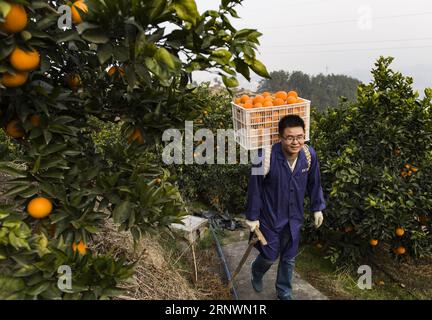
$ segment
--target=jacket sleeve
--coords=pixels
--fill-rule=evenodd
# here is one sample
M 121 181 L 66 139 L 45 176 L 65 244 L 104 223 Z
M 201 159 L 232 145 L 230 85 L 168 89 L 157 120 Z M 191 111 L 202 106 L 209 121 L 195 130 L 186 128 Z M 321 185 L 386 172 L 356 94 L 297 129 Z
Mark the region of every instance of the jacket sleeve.
M 312 147 L 309 147 L 311 154 L 311 167 L 310 171 L 308 175 L 307 192 L 310 198 L 310 208 L 312 212 L 323 211 L 326 207 L 325 201 L 321 184 L 321 178 L 318 159 L 317 155 L 315 151 Z
M 252 221 L 259 220 L 263 205 L 262 199 L 263 189 L 263 179 L 264 181 L 263 171 L 259 169 L 262 165 L 262 161 L 258 164 L 253 164 L 252 166 L 251 173 L 249 178 L 247 196 L 247 208 L 245 214 L 247 219 Z

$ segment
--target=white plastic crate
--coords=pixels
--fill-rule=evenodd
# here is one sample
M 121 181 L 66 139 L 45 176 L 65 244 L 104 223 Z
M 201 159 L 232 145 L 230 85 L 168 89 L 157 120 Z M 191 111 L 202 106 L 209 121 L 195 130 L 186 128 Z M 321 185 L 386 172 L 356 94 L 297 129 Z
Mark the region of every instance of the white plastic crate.
M 278 124 L 280 119 L 286 115 L 294 114 L 299 116 L 305 121 L 305 129 L 306 141 L 309 141 L 310 119 L 310 101 L 302 98 L 302 102 L 286 105 L 268 107 L 252 108 L 245 108 L 232 102 L 232 112 L 233 126 L 237 143 L 247 150 L 259 149 L 266 145 L 271 145 L 279 141 Z

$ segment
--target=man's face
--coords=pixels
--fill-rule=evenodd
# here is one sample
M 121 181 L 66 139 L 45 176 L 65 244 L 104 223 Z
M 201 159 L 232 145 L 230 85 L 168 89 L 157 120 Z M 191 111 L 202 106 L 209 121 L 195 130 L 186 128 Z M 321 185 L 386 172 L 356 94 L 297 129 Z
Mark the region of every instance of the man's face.
M 302 127 L 289 127 L 284 129 L 284 131 L 282 136 L 280 136 L 282 148 L 283 148 L 285 152 L 291 155 L 299 153 L 301 149 L 304 144 L 305 134 L 304 136 L 304 131 Z

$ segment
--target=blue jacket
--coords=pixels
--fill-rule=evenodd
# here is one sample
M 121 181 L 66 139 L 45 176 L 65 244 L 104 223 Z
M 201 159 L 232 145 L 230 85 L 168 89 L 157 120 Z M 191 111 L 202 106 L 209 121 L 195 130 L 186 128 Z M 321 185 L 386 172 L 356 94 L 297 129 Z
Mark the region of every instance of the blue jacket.
M 280 141 L 272 146 L 270 166 L 270 170 L 266 176 L 251 174 L 249 179 L 246 218 L 250 220 L 260 220 L 260 229 L 268 242 L 267 246 L 256 245 L 258 249 L 267 260 L 276 260 L 280 253 L 284 259 L 290 259 L 296 256 L 300 239 L 300 232 L 304 219 L 304 199 L 307 194 L 311 198 L 311 212 L 321 211 L 325 209 L 325 202 L 321 185 L 318 159 L 315 150 L 309 146 L 311 157 L 311 167 L 309 173 L 307 159 L 303 149 L 299 153 L 295 169 L 292 173 L 283 152 Z M 281 230 L 289 224 L 292 240 L 288 248 L 279 248 Z M 261 158 L 262 150 L 258 153 Z M 261 166 L 260 162 L 257 166 Z

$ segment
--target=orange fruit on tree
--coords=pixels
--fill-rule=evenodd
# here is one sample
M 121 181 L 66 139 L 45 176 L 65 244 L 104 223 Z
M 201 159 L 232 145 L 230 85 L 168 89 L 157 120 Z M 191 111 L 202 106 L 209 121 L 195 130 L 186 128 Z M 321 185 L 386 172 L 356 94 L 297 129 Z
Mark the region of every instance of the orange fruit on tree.
M 66 82 L 68 86 L 72 89 L 75 89 L 81 86 L 82 85 L 82 81 L 80 75 L 76 74 L 70 74 L 66 76 Z
M 31 71 L 35 69 L 39 66 L 40 62 L 40 55 L 37 50 L 33 48 L 29 51 L 24 50 L 18 47 L 15 47 L 11 54 L 9 58 L 10 63 L 16 70 L 21 71 Z
M 28 73 L 26 72 L 20 72 L 16 71 L 15 74 L 7 73 L 9 72 L 4 73 L 1 79 L 1 84 L 6 87 L 12 88 L 13 87 L 18 87 L 22 85 L 27 81 L 28 77 Z
M 27 211 L 29 215 L 36 219 L 41 219 L 47 217 L 52 211 L 53 207 L 52 203 L 49 199 L 42 197 L 39 197 L 32 199 L 29 203 L 27 207 Z
M 274 96 L 276 97 L 274 98 L 278 98 L 281 99 L 285 101 L 286 100 L 288 95 L 287 94 L 285 91 L 280 91 L 276 92 Z
M 297 103 L 297 98 L 296 98 L 293 96 L 288 96 L 286 100 L 287 102 L 287 104 L 292 104 Z
M 8 13 L 4 19 L 5 21 L 2 23 L 0 23 L 0 29 L 6 32 L 11 33 L 17 33 L 23 31 L 27 25 L 28 21 L 27 13 L 25 9 L 22 5 L 13 3 L 9 3 L 11 7 L 10 11 Z
M 354 230 L 352 226 L 350 225 L 346 226 L 344 229 L 345 233 L 349 233 L 353 231 Z
M 396 248 L 395 253 L 399 255 L 402 255 L 406 253 L 406 251 L 405 247 L 401 246 L 400 246 Z
M 273 102 L 273 105 L 276 106 L 284 105 L 285 104 L 285 100 L 284 100 L 280 98 L 275 98 Z
M 241 103 L 246 103 L 249 99 L 250 101 L 250 97 L 247 95 L 242 95 L 240 99 Z
M 262 95 L 258 95 L 254 97 L 253 100 L 253 104 L 259 103 L 263 103 L 264 101 L 264 97 Z
M 81 13 L 83 12 L 87 13 L 88 11 L 88 7 L 83 0 L 77 0 L 79 1 L 75 1 L 71 6 L 72 20 L 75 24 L 78 24 L 82 22 L 83 21 L 82 18 Z
M 141 131 L 140 129 L 136 128 L 129 137 L 128 139 L 128 143 L 131 143 L 132 141 L 136 141 L 141 144 L 144 142 L 143 135 L 142 137 Z
M 11 137 L 18 139 L 24 137 L 25 133 L 24 129 L 22 128 L 21 123 L 18 119 L 15 119 L 11 121 L 6 125 L 6 133 Z
M 113 66 L 108 70 L 108 74 L 111 78 L 115 73 L 116 75 L 115 79 L 117 79 L 117 80 L 121 78 L 125 75 L 125 70 L 121 67 L 117 66 Z
M 395 234 L 399 237 L 402 237 L 404 235 L 405 231 L 403 228 L 400 227 L 395 230 Z
M 378 245 L 378 240 L 376 239 L 371 239 L 369 242 L 369 243 L 371 246 L 375 246 Z
M 87 251 L 87 247 L 85 243 L 81 240 L 77 245 L 75 242 L 72 244 L 72 248 L 74 252 L 78 251 L 80 255 L 85 255 Z
M 419 169 L 415 167 L 411 167 L 412 172 L 416 173 L 418 170 Z
M 31 124 L 35 127 L 38 127 L 40 124 L 40 116 L 36 114 L 34 116 L 33 114 L 30 118 L 30 120 Z
M 298 95 L 296 91 L 289 91 L 287 94 L 288 98 L 289 97 L 291 96 L 296 98 L 297 100 L 298 96 Z

